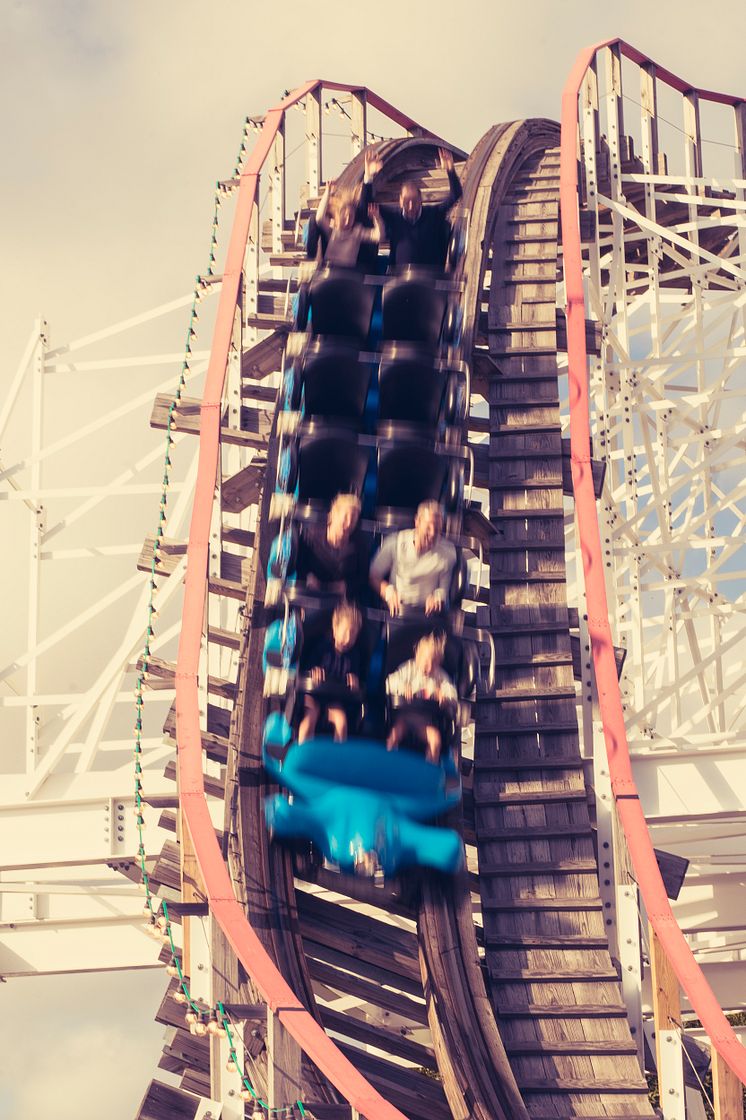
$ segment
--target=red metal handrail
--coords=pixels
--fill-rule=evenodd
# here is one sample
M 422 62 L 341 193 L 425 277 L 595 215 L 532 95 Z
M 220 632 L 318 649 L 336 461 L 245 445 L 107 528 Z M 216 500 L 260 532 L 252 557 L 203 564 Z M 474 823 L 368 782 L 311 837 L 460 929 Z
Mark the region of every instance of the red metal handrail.
M 356 1110 L 370 1120 L 407 1120 L 402 1113 L 383 1098 L 354 1067 L 297 998 L 265 950 L 235 896 L 233 886 L 218 843 L 205 798 L 198 695 L 198 670 L 207 592 L 207 567 L 212 506 L 219 462 L 221 402 L 235 314 L 240 289 L 243 260 L 256 200 L 259 172 L 272 147 L 286 110 L 319 87 L 365 93 L 368 103 L 408 130 L 417 129 L 429 138 L 433 135 L 376 95 L 359 87 L 313 80 L 295 90 L 266 115 L 260 135 L 239 181 L 237 208 L 229 244 L 200 413 L 198 469 L 187 550 L 187 566 L 175 681 L 179 803 L 189 831 L 212 914 L 263 998 L 302 1049 Z
M 724 1014 L 674 916 L 662 880 L 632 772 L 609 618 L 599 526 L 591 469 L 590 444 L 590 416 L 582 261 L 578 211 L 579 190 L 577 152 L 578 124 L 578 96 L 585 75 L 597 52 L 606 47 L 618 47 L 622 55 L 639 64 L 653 61 L 620 39 L 612 39 L 583 50 L 578 56 L 563 91 L 561 126 L 560 204 L 567 310 L 572 478 L 585 583 L 588 620 L 601 715 L 613 793 L 637 879 L 651 923 L 684 991 L 713 1045 L 742 1083 L 746 1084 L 746 1051 Z M 683 93 L 697 93 L 701 99 L 734 106 L 744 99 L 697 89 L 656 64 L 655 77 Z

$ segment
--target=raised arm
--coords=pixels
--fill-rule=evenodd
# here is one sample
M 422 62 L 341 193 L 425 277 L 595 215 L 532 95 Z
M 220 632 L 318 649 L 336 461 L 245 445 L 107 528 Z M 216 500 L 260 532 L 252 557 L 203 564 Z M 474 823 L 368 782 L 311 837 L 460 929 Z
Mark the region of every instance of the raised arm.
M 335 185 L 333 181 L 329 181 L 326 186 L 320 200 L 316 213 L 315 218 L 317 225 L 326 232 L 330 230 L 330 223 L 326 216 L 331 195 Z
M 445 213 L 462 197 L 462 189 L 460 181 L 455 171 L 452 153 L 444 148 L 439 148 L 439 154 L 440 168 L 447 173 L 450 188 L 448 199 L 441 203 L 435 204 L 434 208 Z
M 366 240 L 376 243 L 380 243 L 385 237 L 385 229 L 379 206 L 372 203 L 368 207 L 368 214 L 372 223 L 372 229 L 365 229 Z

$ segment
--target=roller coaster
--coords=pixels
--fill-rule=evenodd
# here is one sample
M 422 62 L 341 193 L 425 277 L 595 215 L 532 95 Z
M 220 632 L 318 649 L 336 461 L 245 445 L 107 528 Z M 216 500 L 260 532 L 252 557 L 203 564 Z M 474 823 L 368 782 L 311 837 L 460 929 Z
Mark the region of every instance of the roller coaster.
M 694 88 L 619 39 L 581 52 L 563 93 L 561 121 L 531 119 L 494 125 L 468 156 L 368 90 L 317 80 L 288 93 L 256 123 L 258 135 L 237 175 L 220 186 L 236 208 L 223 268 L 200 283 L 220 290 L 202 397 L 159 397 L 151 422 L 172 440 L 191 434 L 199 447 L 187 548 L 176 551 L 161 523 L 139 558 L 154 590 L 185 573 L 176 662 L 159 662 L 147 642 L 137 666 L 144 686 L 156 676 L 176 691 L 165 729 L 176 742 L 177 838 L 156 859 L 140 838 L 138 874 L 146 889 L 146 920 L 172 978 L 158 1017 L 172 1029 L 165 1068 L 182 1075 L 181 1087 L 152 1081 L 137 1120 L 281 1116 L 501 1120 L 701 1116 L 687 1091 L 681 990 L 711 1045 L 713 1116 L 742 1119 L 746 1053 L 674 916 L 633 775 L 627 733 L 646 698 L 625 691 L 623 663 L 645 656 L 643 556 L 658 566 L 670 617 L 685 619 L 680 580 L 660 550 L 677 531 L 672 506 L 661 536 L 645 535 L 645 487 L 662 508 L 672 479 L 636 470 L 636 444 L 666 449 L 678 437 L 667 404 L 669 371 L 695 370 L 689 427 L 704 439 L 702 466 L 713 502 L 706 530 L 701 596 L 713 604 L 724 531 L 717 515 L 719 456 L 743 449 L 742 423 L 726 448 L 718 418 L 726 391 L 741 408 L 743 391 L 731 372 L 743 347 L 746 101 Z M 299 534 L 323 518 L 337 493 L 356 494 L 369 556 L 389 532 L 409 527 L 420 502 L 438 502 L 458 559 L 446 612 L 394 620 L 370 589 L 364 593 L 366 681 L 345 692 L 352 742 L 296 741 L 302 696 L 326 694 L 303 674 L 302 646 L 329 623 L 334 600 L 295 575 Z M 426 206 L 446 196 L 439 150 L 451 152 L 462 190 L 442 268 L 385 271 L 385 247 L 377 270 L 309 269 L 302 233 L 323 194 L 326 159 L 342 165 L 336 188 L 359 191 L 371 155 L 380 163 L 374 200 L 394 205 L 402 182 L 417 183 Z M 440 627 L 460 702 L 436 763 L 383 745 L 393 715 L 383 679 L 411 656 L 418 638 Z M 709 173 L 700 119 L 706 106 L 735 117 L 736 176 Z M 691 677 L 719 735 L 737 726 L 738 700 L 695 673 Z M 286 137 L 295 110 L 302 110 L 305 162 L 298 213 L 287 213 L 291 176 Z M 638 887 L 647 914 L 655 1035 L 643 1037 Z M 322 144 L 324 103 L 349 123 L 353 158 L 329 156 Z M 611 568 L 615 509 L 627 502 L 636 532 L 628 567 Z M 728 333 L 717 410 L 705 423 L 715 320 Z M 726 610 L 710 617 L 712 650 L 731 640 Z M 136 752 L 136 812 L 143 821 L 148 782 Z M 660 1096 L 654 1107 L 645 1075 L 653 1049 Z M 659 97 L 683 113 L 679 131 L 658 110 Z M 264 224 L 259 215 L 262 176 L 268 184 Z M 646 381 L 641 372 L 647 353 L 657 373 Z

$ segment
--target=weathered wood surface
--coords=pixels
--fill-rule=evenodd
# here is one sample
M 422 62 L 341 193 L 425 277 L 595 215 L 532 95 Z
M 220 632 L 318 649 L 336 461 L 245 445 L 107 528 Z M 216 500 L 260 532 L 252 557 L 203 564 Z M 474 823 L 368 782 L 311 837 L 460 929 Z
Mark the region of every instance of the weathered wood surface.
M 490 614 L 497 655 L 496 688 L 478 704 L 473 775 L 473 809 L 489 991 L 512 1068 L 531 1116 L 652 1115 L 608 947 L 576 721 L 575 670 L 580 667 L 580 646 L 571 641 L 565 579 L 563 491 L 567 484 L 567 452 L 560 435 L 559 392 L 556 351 L 562 340 L 555 308 L 558 222 L 557 174 L 559 153 L 549 145 L 527 161 L 504 193 L 486 231 L 482 302 L 489 308 L 479 321 L 475 339 L 489 347 L 491 369 L 485 375 L 491 427 L 488 456 L 491 523 L 501 533 L 490 545 Z M 599 491 L 603 476 L 598 464 L 593 475 Z
M 265 449 L 271 422 L 271 414 L 265 410 L 260 410 L 243 406 L 240 415 L 240 428 L 235 428 L 225 423 L 221 425 L 220 436 L 222 443 Z M 198 398 L 182 397 L 178 403 L 178 409 L 171 414 L 170 426 L 172 431 L 188 434 L 198 435 L 200 430 L 200 413 L 201 403 Z M 173 398 L 167 394 L 158 394 L 155 399 L 150 421 L 151 427 L 166 430 L 169 426 L 169 412 Z

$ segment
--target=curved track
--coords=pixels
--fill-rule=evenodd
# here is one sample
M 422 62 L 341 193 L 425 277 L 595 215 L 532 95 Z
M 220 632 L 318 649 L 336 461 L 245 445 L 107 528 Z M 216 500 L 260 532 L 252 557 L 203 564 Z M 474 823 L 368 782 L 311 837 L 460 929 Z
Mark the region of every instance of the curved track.
M 212 826 L 202 804 L 201 745 L 194 696 L 202 616 L 205 563 L 221 390 L 230 324 L 219 317 L 202 414 L 200 465 L 204 501 L 196 505 L 189 546 L 188 601 L 177 675 L 180 799 L 214 913 L 231 947 L 252 973 L 258 994 L 278 1011 L 311 1060 L 305 1075 L 307 1100 L 332 1103 L 342 1095 L 366 1116 L 455 1117 L 494 1120 L 511 1117 L 612 1117 L 652 1115 L 608 947 L 578 735 L 565 580 L 562 452 L 557 364 L 556 287 L 559 246 L 559 128 L 552 121 L 534 120 L 500 125 L 487 132 L 463 167 L 464 205 L 471 213 L 464 303 L 466 356 L 471 355 L 472 387 L 489 403 L 489 425 L 473 417 L 469 432 L 490 437 L 477 453 L 478 483 L 489 491 L 489 521 L 480 529 L 489 547 L 490 591 L 477 597 L 497 645 L 498 682 L 494 691 L 478 698 L 470 799 L 465 800 L 464 834 L 480 873 L 451 883 L 394 884 L 379 892 L 360 884 L 351 896 L 318 897 L 317 887 L 338 890 L 333 877 L 317 872 L 309 885 L 287 851 L 268 843 L 263 823 L 260 712 L 263 612 L 266 507 L 254 540 L 254 562 L 229 758 L 226 834 L 241 905 L 235 903 L 220 852 L 197 842 Z M 313 82 L 270 113 L 239 199 L 238 230 L 225 273 L 223 295 L 232 320 L 258 172 L 283 109 L 313 87 Z M 384 185 L 413 174 L 429 185 L 437 140 L 420 136 L 381 145 Z M 573 429 L 573 474 L 587 464 Z M 342 174 L 346 186 L 361 178 L 360 156 Z M 328 1006 L 339 995 L 349 996 L 344 1012 Z M 336 1047 L 318 1029 L 319 1025 L 335 1033 Z M 244 930 L 242 906 L 248 911 L 252 934 Z M 274 477 L 271 450 L 265 477 Z M 473 919 L 481 909 L 483 933 Z
M 557 247 L 557 125 L 533 121 L 497 126 L 482 139 L 463 169 L 464 205 L 472 214 L 465 313 L 467 348 L 491 409 L 488 475 L 491 520 L 501 537 L 491 554 L 490 621 L 496 631 L 501 679 L 497 693 L 479 701 L 473 791 L 490 1008 L 480 971 L 471 895 L 465 883 L 425 885 L 414 902 L 421 971 L 434 1053 L 452 1116 L 490 1118 L 573 1113 L 590 1103 L 601 1115 L 612 1101 L 630 1115 L 651 1115 L 604 936 L 576 728 L 574 695 L 564 583 L 561 453 L 554 330 Z M 345 974 L 324 972 L 306 954 L 307 945 L 319 945 L 319 926 L 345 925 L 339 906 L 295 894 L 291 857 L 267 842 L 262 819 L 260 709 L 254 704 L 244 718 L 239 745 L 243 777 L 239 818 L 247 879 L 249 915 L 279 969 L 320 1022 L 324 1019 L 313 998 L 312 970 L 337 992 L 345 992 Z M 409 140 L 381 146 L 384 183 L 392 184 L 433 161 L 433 142 Z M 367 1059 L 367 1075 L 382 1092 L 414 1116 L 421 1074 L 394 1071 L 384 1059 Z M 254 587 L 254 618 L 242 686 L 250 694 L 260 690 L 262 571 Z M 364 966 L 376 919 L 358 920 L 357 959 Z M 353 1042 L 361 1020 L 337 1014 L 334 1031 Z M 527 642 L 515 633 L 537 622 L 550 625 L 548 635 Z M 352 186 L 363 169 L 358 158 L 342 176 Z M 526 825 L 536 825 L 537 841 L 528 847 L 523 839 Z M 330 1099 L 330 1090 L 317 1078 L 314 1099 Z M 526 724 L 537 726 L 537 712 L 551 730 L 525 733 Z M 535 476 L 531 474 L 531 436 L 538 436 Z M 509 757 L 511 769 L 494 772 L 499 734 L 501 768 Z M 546 770 L 535 766 L 546 752 L 553 757 Z M 500 1035 L 513 1054 L 512 1071 Z M 410 1100 L 401 1090 L 402 1081 L 410 1083 Z M 436 1105 L 431 1093 L 425 1116 Z M 558 749 L 565 765 L 556 770 Z

